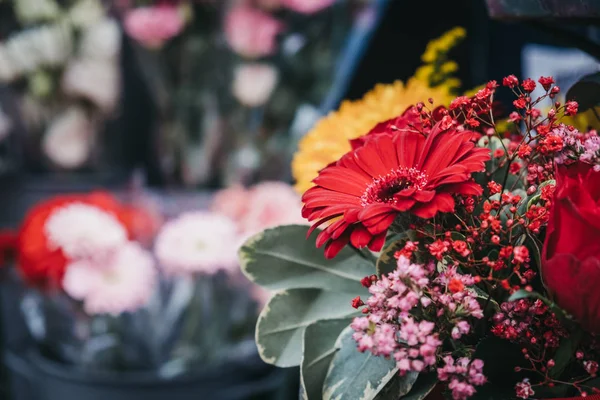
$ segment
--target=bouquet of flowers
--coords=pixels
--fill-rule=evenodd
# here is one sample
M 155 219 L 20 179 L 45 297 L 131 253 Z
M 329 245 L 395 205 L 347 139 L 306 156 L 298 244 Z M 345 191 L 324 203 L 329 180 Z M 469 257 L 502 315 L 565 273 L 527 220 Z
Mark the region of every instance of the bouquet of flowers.
M 239 270 L 236 249 L 245 237 L 270 226 L 299 222 L 300 198 L 288 184 L 267 182 L 248 189 L 232 188 L 216 196 L 209 210 L 178 210 L 176 215 L 167 215 L 146 199 L 146 205 L 123 203 L 104 192 L 59 196 L 42 202 L 30 210 L 19 231 L 16 248 L 17 271 L 27 285 L 21 305 L 29 331 L 44 356 L 90 371 L 151 370 L 165 379 L 248 357 L 256 352 L 252 332 L 257 313 L 257 305 L 265 302 L 266 293 L 244 279 Z M 241 195 L 248 201 L 245 207 L 233 210 L 226 202 Z
M 411 105 L 395 117 L 381 121 L 348 142 L 348 150 L 336 160 L 322 166 L 303 195 L 303 214 L 313 226 L 283 226 L 265 231 L 248 240 L 239 252 L 243 268 L 249 279 L 276 292 L 262 312 L 255 330 L 259 351 L 265 361 L 281 367 L 300 366 L 303 399 L 420 399 L 440 397 L 455 399 L 562 398 L 600 393 L 598 373 L 600 320 L 597 284 L 600 279 L 599 238 L 600 138 L 595 130 L 579 131 L 561 120 L 578 112 L 577 101 L 558 102 L 559 88 L 551 77 L 521 80 L 512 74 L 499 82 L 490 81 L 473 95 L 455 97 L 448 106 L 438 105 L 434 98 Z M 506 121 L 499 121 L 494 97 L 500 89 L 514 93 L 513 109 Z M 544 88 L 541 97 L 530 96 L 537 86 Z
M 54 169 L 67 170 L 101 167 L 100 163 L 108 156 L 98 144 L 104 142 L 100 132 L 103 125 L 116 109 L 121 85 L 119 59 L 121 44 L 121 30 L 117 21 L 111 17 L 102 0 L 74 0 L 62 2 L 54 0 L 15 0 L 10 2 L 0 2 L 4 19 L 0 37 L 0 83 L 10 86 L 17 95 L 17 106 L 22 121 L 15 121 L 4 112 L 0 113 L 0 146 L 10 148 L 10 153 L 23 153 L 27 168 L 34 170 Z M 6 138 L 11 129 L 18 126 L 22 122 L 26 134 L 24 139 L 19 138 L 18 151 L 11 147 Z M 3 109 L 10 110 L 12 105 L 5 102 Z M 14 169 L 16 165 L 5 166 Z
M 149 86 L 157 107 L 159 122 L 156 147 L 165 179 L 191 186 L 246 184 L 265 179 L 286 179 L 290 139 L 288 132 L 300 105 L 317 107 L 326 96 L 334 79 L 336 59 L 357 14 L 371 6 L 357 0 L 337 2 L 330 0 L 259 0 L 183 1 L 138 1 L 121 10 L 125 31 L 134 41 L 139 67 Z

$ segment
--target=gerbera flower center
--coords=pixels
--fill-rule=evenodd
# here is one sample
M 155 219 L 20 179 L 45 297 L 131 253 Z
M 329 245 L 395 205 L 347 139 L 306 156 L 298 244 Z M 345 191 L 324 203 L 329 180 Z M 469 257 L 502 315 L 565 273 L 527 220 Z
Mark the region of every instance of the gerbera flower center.
M 382 203 L 395 204 L 398 200 L 393 196 L 404 189 L 413 188 L 417 190 L 421 190 L 427 185 L 427 175 L 424 173 L 414 168 L 400 167 L 384 176 L 374 179 L 372 183 L 368 185 L 364 193 L 361 198 L 361 202 L 363 206 L 375 203 Z

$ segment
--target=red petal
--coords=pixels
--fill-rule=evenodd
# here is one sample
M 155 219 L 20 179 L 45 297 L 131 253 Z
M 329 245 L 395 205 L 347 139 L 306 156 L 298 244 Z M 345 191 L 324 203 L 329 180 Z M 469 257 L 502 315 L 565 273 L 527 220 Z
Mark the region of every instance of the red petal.
M 368 246 L 370 250 L 375 251 L 380 251 L 385 243 L 386 235 L 387 231 L 380 234 L 375 236 L 374 236 Z
M 454 211 L 455 204 L 454 200 L 450 194 L 444 193 L 438 193 L 431 202 L 424 204 L 420 204 L 411 209 L 411 212 L 418 216 L 422 218 L 428 219 L 433 217 L 438 211 L 443 212 L 450 212 Z
M 368 245 L 371 241 L 373 236 L 369 232 L 364 226 L 360 225 L 356 225 L 353 230 L 350 237 L 350 241 L 353 246 L 357 248 L 362 248 Z
M 416 163 L 418 154 L 419 154 L 425 140 L 424 136 L 419 133 L 413 132 L 400 132 L 394 138 L 398 162 L 398 166 L 413 167 Z
M 326 258 L 329 259 L 333 258 L 348 244 L 349 240 L 349 235 L 346 234 L 336 240 L 331 241 L 326 245 L 324 253 Z

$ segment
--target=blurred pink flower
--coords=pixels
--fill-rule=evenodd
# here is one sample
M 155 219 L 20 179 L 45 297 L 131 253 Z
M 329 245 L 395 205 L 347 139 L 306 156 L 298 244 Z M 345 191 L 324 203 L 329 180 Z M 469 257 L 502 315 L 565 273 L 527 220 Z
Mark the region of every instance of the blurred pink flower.
M 75 299 L 83 301 L 85 311 L 90 315 L 99 314 L 107 314 L 118 315 L 124 312 L 132 312 L 145 305 L 153 294 L 157 278 L 152 255 L 135 242 L 128 242 L 116 250 L 101 263 L 90 259 L 82 259 L 68 264 L 62 284 L 65 292 Z
M 274 90 L 279 78 L 278 70 L 270 64 L 258 63 L 245 63 L 235 68 L 234 73 L 234 77 L 232 87 L 232 93 L 239 102 L 250 107 L 257 107 L 263 105 L 269 98 Z
M 267 13 L 261 11 L 244 5 L 239 5 L 234 7 L 226 14 L 224 26 L 225 36 L 228 43 L 232 50 L 241 55 L 250 58 L 256 58 L 273 54 L 276 50 L 276 37 L 283 29 L 283 24 L 279 21 Z
M 331 6 L 337 0 L 281 0 L 281 4 L 285 7 L 302 14 L 313 14 Z
M 203 273 L 212 274 L 222 269 L 232 270 L 238 266 L 237 249 L 234 244 L 237 240 L 236 226 L 232 220 L 225 216 L 214 213 L 202 211 L 182 213 L 179 217 L 166 223 L 157 236 L 155 243 L 155 253 L 163 270 L 168 274 L 175 275 L 182 275 L 196 273 Z
M 240 185 L 235 185 L 219 191 L 214 196 L 211 205 L 211 210 L 216 213 L 226 216 L 237 223 L 239 221 L 243 218 L 246 213 L 248 208 L 247 203 L 247 189 Z
M 247 238 L 265 229 L 288 224 L 307 224 L 307 222 L 301 215 L 302 204 L 299 196 L 291 186 L 283 182 L 267 181 L 258 184 L 248 189 L 238 186 L 222 190 L 215 195 L 211 209 L 215 212 L 225 215 L 232 219 L 236 224 L 242 240 Z
M 127 34 L 145 46 L 151 48 L 159 48 L 167 41 L 177 35 L 183 30 L 185 23 L 184 17 L 180 11 L 176 6 L 163 4 L 156 6 L 135 8 L 127 12 L 124 23 Z
M 247 203 L 248 210 L 240 222 L 241 229 L 244 234 L 255 234 L 265 229 L 274 227 L 279 225 L 296 224 L 309 224 L 301 215 L 301 211 L 302 205 L 300 197 L 290 185 L 282 182 L 269 181 L 260 183 L 250 188 Z

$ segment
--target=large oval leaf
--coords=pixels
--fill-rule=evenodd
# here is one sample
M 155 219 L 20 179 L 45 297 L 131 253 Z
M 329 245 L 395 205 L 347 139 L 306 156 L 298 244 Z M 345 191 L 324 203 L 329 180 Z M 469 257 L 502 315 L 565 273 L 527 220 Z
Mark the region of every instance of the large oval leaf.
M 362 353 L 357 350 L 356 343 L 352 337 L 353 332 L 352 328 L 346 328 L 338 339 L 337 345 L 339 349 L 333 359 L 324 384 L 323 395 L 323 400 L 368 400 L 375 399 L 379 392 L 394 378 L 404 380 L 402 387 L 406 395 L 419 374 L 409 373 L 402 377 L 396 378 L 398 373 L 394 360 L 375 356 L 368 352 Z M 395 396 L 400 392 L 396 391 Z
M 270 290 L 277 290 L 295 288 L 319 288 L 334 291 L 352 293 L 357 295 L 365 292 L 360 283 L 360 279 L 375 272 L 374 265 L 349 248 L 345 248 L 332 260 L 325 259 L 322 249 L 315 248 L 316 232 L 306 239 L 308 226 L 294 225 L 288 225 L 266 230 L 248 240 L 240 250 L 240 259 L 243 272 L 249 279 Z
M 433 390 L 439 381 L 436 372 L 425 373 L 419 374 L 418 378 L 410 390 L 405 396 L 401 397 L 402 400 L 422 400 L 426 398 Z
M 360 314 L 350 306 L 351 299 L 348 294 L 315 289 L 290 289 L 290 290 L 277 293 L 272 297 L 259 316 L 256 331 L 256 339 L 260 355 L 265 362 L 282 367 L 296 366 L 300 364 L 302 356 L 302 341 L 305 328 L 309 325 L 319 320 L 347 317 Z
M 322 397 L 323 386 L 331 361 L 337 350 L 336 345 L 336 341 L 340 334 L 351 322 L 352 318 L 343 318 L 345 319 L 321 320 L 316 322 L 306 327 L 304 334 L 303 347 L 303 356 L 301 366 L 301 374 L 302 398 L 309 400 L 320 400 Z

